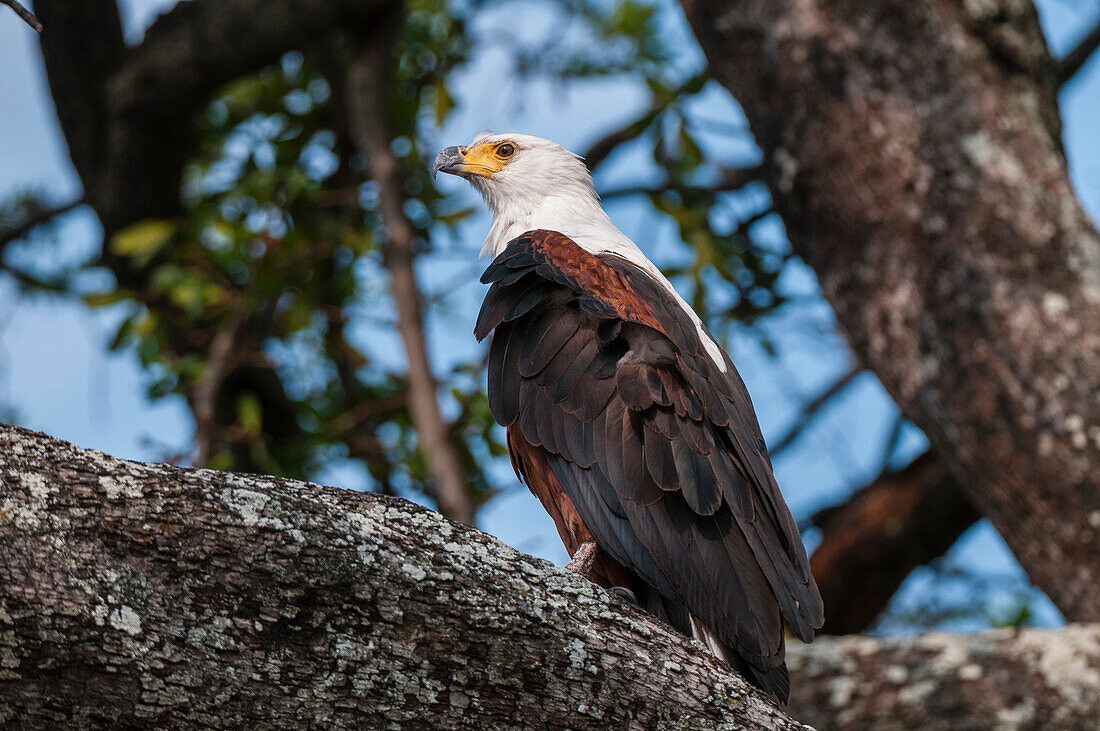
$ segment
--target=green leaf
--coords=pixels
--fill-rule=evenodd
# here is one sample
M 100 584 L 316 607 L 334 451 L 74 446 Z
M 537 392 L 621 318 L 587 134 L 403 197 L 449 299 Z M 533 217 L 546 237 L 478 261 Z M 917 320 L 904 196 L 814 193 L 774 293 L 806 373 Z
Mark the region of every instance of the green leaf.
M 121 289 L 117 290 L 87 294 L 83 296 L 83 300 L 89 307 L 101 307 L 106 306 L 131 299 L 132 294 L 126 290 Z
M 446 119 L 448 115 L 455 107 L 455 101 L 442 81 L 435 86 L 434 113 L 435 121 L 437 125 L 442 125 Z
M 262 429 L 262 407 L 259 400 L 255 394 L 250 392 L 244 392 L 239 397 L 237 401 L 237 413 L 239 423 L 246 432 L 256 434 L 260 433 Z
M 201 279 L 195 278 L 188 278 L 173 286 L 168 292 L 169 299 L 178 307 L 192 317 L 196 316 L 201 312 L 203 305 L 203 283 Z
M 168 242 L 177 231 L 177 224 L 171 221 L 158 219 L 144 219 L 128 226 L 121 230 L 112 237 L 110 244 L 111 252 L 118 256 L 127 257 L 151 256 Z

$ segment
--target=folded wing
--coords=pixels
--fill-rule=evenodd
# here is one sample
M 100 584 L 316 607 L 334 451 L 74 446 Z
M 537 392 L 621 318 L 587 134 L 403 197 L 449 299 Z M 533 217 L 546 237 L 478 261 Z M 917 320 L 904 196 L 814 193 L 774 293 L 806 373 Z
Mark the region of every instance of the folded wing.
M 665 596 L 681 603 L 755 669 L 785 696 L 783 620 L 806 642 L 823 622 L 822 605 L 797 528 L 779 492 L 746 388 L 726 355 L 721 367 L 711 356 L 694 321 L 668 286 L 628 261 L 609 255 L 594 256 L 558 232 L 532 231 L 514 240 L 486 271 L 481 281 L 492 284 L 481 310 L 475 333 L 480 340 L 494 330 L 488 371 L 490 407 L 499 424 L 519 429 L 527 443 L 545 450 L 548 464 L 601 548 Z

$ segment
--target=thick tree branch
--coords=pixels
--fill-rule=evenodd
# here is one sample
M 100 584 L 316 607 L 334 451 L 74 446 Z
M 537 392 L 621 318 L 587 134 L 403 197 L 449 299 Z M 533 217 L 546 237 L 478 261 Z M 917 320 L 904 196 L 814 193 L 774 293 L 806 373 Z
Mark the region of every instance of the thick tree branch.
M 823 731 L 898 731 L 905 729 L 1094 729 L 1100 712 L 1100 624 L 1080 624 L 1058 629 L 1008 629 L 965 635 L 937 632 L 906 639 L 876 639 L 868 637 L 819 637 L 811 646 L 797 645 L 787 654 L 792 678 L 792 695 L 786 711 Z
M 273 62 L 287 52 L 323 45 L 335 31 L 361 39 L 369 37 L 379 17 L 396 4 L 391 0 L 234 0 L 180 3 L 153 23 L 141 44 L 127 53 L 123 43 L 115 0 L 40 0 L 36 9 L 50 29 L 41 40 L 51 87 L 73 160 L 108 235 L 137 219 L 168 217 L 179 210 L 179 181 L 184 163 L 192 153 L 193 119 L 220 86 Z
M 18 727 L 389 728 L 432 726 L 436 728 L 802 728 L 691 640 L 578 576 L 516 552 L 487 535 L 402 500 L 271 478 L 125 462 L 15 427 L 0 426 L 0 546 L 0 720 Z
M 432 372 L 424 328 L 421 291 L 414 267 L 414 228 L 404 212 L 405 188 L 399 161 L 391 149 L 392 137 L 385 114 L 385 94 L 391 45 L 380 40 L 365 48 L 348 75 L 348 93 L 352 135 L 359 149 L 370 160 L 371 176 L 378 185 L 380 211 L 389 236 L 384 263 L 390 271 L 400 333 L 406 354 L 409 405 L 419 444 L 428 460 L 431 475 L 437 484 L 436 498 L 440 512 L 452 519 L 469 524 L 474 524 L 475 507 L 466 482 L 460 453 L 451 440 L 451 428 L 442 414 L 437 393 L 438 385 Z
M 901 0 L 866 3 L 807 3 L 790 0 L 681 0 L 716 78 L 735 95 L 764 151 L 766 180 L 795 252 L 812 267 L 859 362 L 874 371 L 906 416 L 924 431 L 970 502 L 992 521 L 1033 581 L 1071 620 L 1100 620 L 1100 399 L 1100 235 L 1075 198 L 1060 140 L 1056 74 L 1032 3 L 917 3 Z
M 899 471 L 885 474 L 857 492 L 844 503 L 821 511 L 814 516 L 813 522 L 822 532 L 821 541 L 811 557 L 811 567 L 824 600 L 826 614 L 822 634 L 852 634 L 864 631 L 885 608 L 897 589 L 912 570 L 943 555 L 966 529 L 981 517 L 963 496 L 958 485 L 935 455 L 927 452 Z
M 38 33 L 42 33 L 43 26 L 32 13 L 15 0 L 0 0 L 0 3 L 8 6 L 23 20 L 33 29 Z
M 696 644 L 575 575 L 514 551 L 486 535 L 405 501 L 272 478 L 126 462 L 16 427 L 0 426 L 0 639 L 0 718 L 19 727 L 397 727 L 421 724 L 429 717 L 436 728 L 563 726 L 573 728 L 801 728 Z M 1004 630 L 968 636 L 935 633 L 911 639 L 828 638 L 788 648 L 793 691 L 788 713 L 825 729 L 980 728 L 1088 728 L 1100 714 L 1100 625 L 1078 625 L 1059 630 Z
M 39 40 L 51 93 L 72 161 L 84 187 L 88 201 L 102 218 L 100 202 L 103 198 L 106 173 L 110 165 L 109 144 L 111 125 L 107 85 L 109 79 L 122 63 L 126 50 L 120 16 L 116 0 L 38 0 L 34 8 L 49 31 L 40 36 Z
M 1064 84 L 1069 80 L 1081 69 L 1091 56 L 1100 46 L 1100 23 L 1097 23 L 1075 47 L 1063 58 L 1058 62 L 1058 75 L 1060 84 Z

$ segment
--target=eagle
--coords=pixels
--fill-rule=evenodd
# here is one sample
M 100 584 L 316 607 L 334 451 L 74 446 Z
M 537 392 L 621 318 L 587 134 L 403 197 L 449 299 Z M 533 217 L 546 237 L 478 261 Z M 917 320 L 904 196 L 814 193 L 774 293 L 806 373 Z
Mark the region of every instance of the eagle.
M 480 341 L 492 334 L 488 365 L 488 399 L 493 418 L 503 427 L 514 470 L 551 516 L 572 559 L 567 566 L 605 588 L 617 590 L 688 636 L 693 636 L 752 683 L 786 703 L 790 685 L 784 657 L 785 626 L 806 643 L 823 624 L 823 606 L 798 529 L 781 495 L 747 389 L 733 364 L 694 311 L 642 251 L 614 225 L 602 207 L 583 159 L 551 141 L 527 135 L 482 133 L 465 146 L 446 147 L 435 157 L 431 171 L 463 176 L 484 197 L 493 220 L 481 254 L 493 258 L 480 280 L 490 285 L 476 322 L 475 336 Z

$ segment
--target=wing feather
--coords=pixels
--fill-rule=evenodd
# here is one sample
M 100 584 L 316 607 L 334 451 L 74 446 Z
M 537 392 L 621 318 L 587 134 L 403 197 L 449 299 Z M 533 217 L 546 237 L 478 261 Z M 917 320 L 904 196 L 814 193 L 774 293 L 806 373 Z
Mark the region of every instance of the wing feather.
M 609 556 L 635 573 L 668 600 L 681 603 L 747 662 L 758 682 L 783 694 L 788 687 L 783 662 L 783 618 L 805 640 L 822 621 L 821 602 L 794 522 L 778 489 L 747 391 L 727 356 L 722 368 L 710 358 L 696 326 L 670 292 L 643 271 L 620 259 L 592 256 L 558 233 L 534 230 L 513 241 L 487 269 L 481 280 L 491 284 L 475 331 L 480 339 L 495 329 L 489 360 L 490 407 L 497 422 L 514 425 L 531 445 L 545 450 L 548 464 L 590 532 Z

